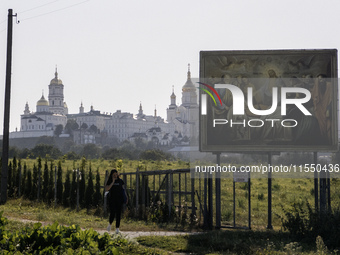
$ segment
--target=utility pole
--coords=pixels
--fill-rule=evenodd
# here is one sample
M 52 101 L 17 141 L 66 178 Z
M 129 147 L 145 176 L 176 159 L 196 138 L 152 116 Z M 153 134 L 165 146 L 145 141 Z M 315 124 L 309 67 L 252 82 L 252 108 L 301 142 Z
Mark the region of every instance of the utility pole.
M 17 14 L 13 15 L 13 10 L 9 8 L 8 13 L 8 18 L 7 41 L 7 49 L 6 72 L 5 96 L 4 113 L 3 136 L 2 159 L 1 184 L 1 204 L 6 203 L 7 199 L 7 193 L 8 171 L 9 146 L 9 133 L 10 111 L 10 106 L 11 84 L 11 75 L 12 53 L 12 43 L 13 21 L 13 17 L 17 16 Z

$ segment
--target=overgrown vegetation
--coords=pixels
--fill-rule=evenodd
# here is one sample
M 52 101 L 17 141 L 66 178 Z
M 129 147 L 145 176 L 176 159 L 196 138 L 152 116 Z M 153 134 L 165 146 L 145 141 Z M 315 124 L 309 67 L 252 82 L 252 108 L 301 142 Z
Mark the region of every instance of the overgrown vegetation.
M 311 208 L 310 204 L 307 202 L 305 206 L 300 203 L 294 203 L 291 209 L 282 208 L 285 214 L 285 217 L 282 217 L 282 225 L 285 230 L 288 230 L 292 238 L 299 241 L 311 242 L 315 240 L 318 236 L 321 237 L 325 245 L 329 248 L 333 249 L 340 248 L 340 209 L 338 208 L 328 211 L 321 212 Z
M 201 254 L 266 254 L 270 255 L 301 254 L 314 254 L 316 255 L 337 254 L 336 250 L 333 251 L 327 248 L 320 236 L 315 239 L 311 242 L 297 242 L 290 238 L 289 233 L 269 231 L 222 230 L 220 231 L 213 231 L 206 233 L 194 235 L 190 235 L 172 236 L 168 237 L 164 236 L 148 236 L 140 237 L 136 240 L 141 244 L 148 247 L 157 247 L 172 253 Z
M 106 233 L 101 235 L 96 231 L 92 229 L 88 229 L 82 230 L 78 225 L 64 226 L 60 225 L 56 222 L 51 225 L 44 226 L 40 223 L 24 226 L 17 230 L 7 228 L 8 220 L 2 216 L 3 212 L 0 212 L 0 248 L 3 254 L 166 254 L 160 251 L 158 253 L 157 250 L 143 247 L 134 242 L 128 240 L 119 235 L 113 237 Z

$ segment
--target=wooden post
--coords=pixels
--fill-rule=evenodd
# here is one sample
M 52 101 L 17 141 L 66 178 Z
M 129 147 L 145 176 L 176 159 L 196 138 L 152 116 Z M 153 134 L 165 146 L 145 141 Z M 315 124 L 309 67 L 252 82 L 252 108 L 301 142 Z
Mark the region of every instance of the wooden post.
M 273 229 L 272 222 L 272 173 L 270 167 L 268 170 L 268 222 L 267 229 Z M 272 163 L 272 154 L 270 151 L 268 154 L 268 163 L 271 167 Z
M 13 16 L 13 10 L 9 8 L 8 13 L 8 17 L 7 40 L 7 48 L 6 71 L 5 94 L 4 112 L 3 133 L 2 156 L 1 184 L 1 203 L 4 204 L 7 202 L 7 196 L 8 174 L 8 170 L 9 148 L 9 134 L 10 112 L 11 85 L 11 76 L 12 70 L 11 72 L 12 58 L 12 50 Z
M 216 196 L 215 194 L 216 212 L 216 229 L 220 229 L 221 227 L 221 174 L 220 172 L 216 172 L 215 175 L 215 188 Z M 216 153 L 216 162 L 219 167 L 220 165 L 220 157 L 221 153 Z

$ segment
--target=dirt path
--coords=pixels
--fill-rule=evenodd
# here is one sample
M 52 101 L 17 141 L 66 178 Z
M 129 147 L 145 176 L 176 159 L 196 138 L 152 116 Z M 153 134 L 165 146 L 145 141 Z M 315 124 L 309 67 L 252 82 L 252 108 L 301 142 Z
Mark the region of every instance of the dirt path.
M 120 235 L 121 235 L 126 238 L 132 240 L 130 239 L 134 240 L 139 237 L 144 236 L 165 236 L 186 235 L 193 235 L 200 234 L 200 232 L 187 232 L 167 231 L 120 231 Z M 6 217 L 10 220 L 19 221 L 26 223 L 40 223 L 44 226 L 52 224 L 54 224 L 50 222 L 46 222 L 31 220 L 14 218 L 10 217 Z M 104 234 L 108 231 L 105 229 L 93 229 L 96 231 L 100 234 Z M 113 228 L 109 233 L 110 235 L 114 235 L 115 233 L 115 228 Z
M 124 237 L 128 238 L 129 239 L 135 239 L 142 236 L 166 236 L 185 235 L 190 235 L 201 234 L 198 232 L 185 232 L 167 231 L 120 231 L 120 234 Z M 108 231 L 106 230 L 96 230 L 98 233 L 103 234 Z M 112 234 L 116 233 L 112 230 L 108 233 Z

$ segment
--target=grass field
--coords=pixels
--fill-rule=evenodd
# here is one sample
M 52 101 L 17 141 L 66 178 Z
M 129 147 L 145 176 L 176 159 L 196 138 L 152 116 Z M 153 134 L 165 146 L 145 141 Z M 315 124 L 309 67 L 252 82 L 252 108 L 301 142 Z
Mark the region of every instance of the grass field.
M 251 222 L 252 230 L 231 230 L 213 231 L 202 235 L 167 237 L 138 237 L 138 242 L 144 246 L 154 249 L 162 249 L 152 252 L 161 255 L 164 251 L 177 252 L 185 252 L 197 254 L 249 254 L 324 254 L 329 253 L 321 240 L 310 242 L 295 242 L 282 228 L 281 219 L 284 215 L 283 209 L 289 211 L 294 203 L 304 206 L 308 203 L 314 208 L 314 179 L 298 179 L 278 178 L 272 179 L 272 222 L 274 230 L 270 231 L 266 230 L 268 216 L 267 211 L 268 198 L 267 193 L 267 178 L 253 178 L 251 182 Z M 11 199 L 4 205 L 0 205 L 0 211 L 4 211 L 4 216 L 10 218 L 12 229 L 20 229 L 23 223 L 18 220 L 24 219 L 52 223 L 56 221 L 64 225 L 76 224 L 83 228 L 105 229 L 107 225 L 107 218 L 103 218 L 101 212 L 95 209 L 88 210 L 84 209 L 78 211 L 60 206 L 55 208 L 45 204 L 21 199 Z M 138 166 L 143 171 L 188 168 L 188 163 L 181 161 L 132 161 L 124 160 L 118 161 L 92 160 L 86 162 L 86 170 L 91 162 L 92 171 L 99 170 L 103 182 L 105 175 L 105 171 L 115 167 L 119 168 L 122 173 L 135 172 Z M 154 222 L 139 221 L 123 218 L 121 229 L 125 231 L 189 230 L 177 222 L 158 224 Z M 222 225 L 229 225 L 233 224 L 233 179 L 221 179 L 221 197 Z M 236 183 L 236 216 L 236 225 L 243 226 L 248 226 L 248 188 L 246 183 Z M 333 178 L 331 182 L 331 208 L 338 208 L 340 204 L 340 180 Z M 80 167 L 81 161 L 70 161 L 66 160 L 62 162 L 63 172 Z M 37 160 L 23 160 L 31 170 Z M 173 184 L 178 186 L 178 179 L 174 176 Z M 201 231 L 198 227 L 195 231 Z M 196 179 L 197 185 L 200 180 Z M 159 182 L 158 177 L 155 182 Z M 182 191 L 184 188 L 182 181 Z M 187 201 L 183 200 L 183 204 Z
M 272 178 L 272 223 L 275 229 L 281 229 L 281 223 L 280 216 L 283 216 L 283 209 L 289 210 L 293 204 L 305 205 L 308 203 L 314 208 L 314 179 L 308 179 Z M 123 173 L 136 172 L 137 167 L 142 171 L 160 170 L 171 169 L 181 169 L 190 167 L 188 163 L 180 160 L 176 161 L 155 161 L 147 160 L 140 161 L 126 160 L 110 160 L 94 159 L 96 160 L 86 161 L 85 172 L 87 172 L 90 165 L 94 173 L 98 168 L 101 178 L 101 182 L 104 186 L 105 174 L 106 170 L 117 168 Z M 263 229 L 267 226 L 268 208 L 268 178 L 251 178 L 251 224 L 253 229 Z M 225 178 L 221 180 L 221 208 L 222 224 L 227 225 L 233 224 L 233 180 Z M 236 208 L 235 221 L 238 226 L 248 226 L 248 188 L 246 183 L 236 183 L 235 196 L 235 204 Z M 331 204 L 332 208 L 336 208 L 340 206 L 340 179 L 334 178 L 331 181 Z M 204 195 L 204 186 L 203 180 L 197 178 L 195 181 L 195 190 L 198 191 L 201 201 L 200 205 L 196 195 L 197 216 L 203 221 L 200 209 L 203 205 Z M 61 163 L 64 174 L 62 178 L 65 178 L 67 170 L 81 167 L 82 161 L 63 160 Z M 154 184 L 157 190 L 163 177 L 154 179 L 150 177 L 149 182 L 150 189 Z M 25 159 L 21 163 L 27 165 L 28 169 L 32 169 L 34 164 L 37 164 L 37 160 Z M 179 182 L 179 176 L 174 174 L 173 181 L 173 191 L 178 190 Z M 190 196 L 181 196 L 181 202 L 182 206 L 190 202 Z M 135 176 L 132 176 L 132 181 L 126 184 L 127 188 L 134 188 L 135 182 Z M 182 175 L 181 190 L 184 191 L 186 184 Z M 188 190 L 190 190 L 190 176 L 187 174 L 187 182 Z M 175 193 L 174 198 L 175 203 L 179 205 L 179 197 Z M 53 161 L 53 165 L 57 165 L 58 161 Z M 52 162 L 48 162 L 49 167 Z M 42 163 L 44 166 L 44 159 Z M 215 196 L 213 200 L 215 203 Z
M 287 232 L 276 230 L 226 230 L 202 232 L 194 235 L 174 236 L 146 236 L 137 238 L 138 242 L 124 241 L 119 241 L 119 251 L 123 254 L 164 254 L 175 253 L 206 254 L 337 254 L 337 251 L 331 251 L 326 248 L 321 238 L 313 242 L 307 241 L 297 242 L 289 236 Z M 0 211 L 4 211 L 4 216 L 9 218 L 9 225 L 6 227 L 12 231 L 20 230 L 25 226 L 34 226 L 29 220 L 43 222 L 51 224 L 56 221 L 60 224 L 67 225 L 75 224 L 83 228 L 91 228 L 99 230 L 105 229 L 107 225 L 107 219 L 102 217 L 94 216 L 93 211 L 81 210 L 79 211 L 67 209 L 60 207 L 55 208 L 47 206 L 45 204 L 19 199 L 11 199 L 4 205 L 0 205 Z M 121 226 L 122 231 L 139 231 L 182 230 L 180 226 L 175 224 L 166 224 L 160 225 L 143 221 L 136 221 L 123 219 Z

